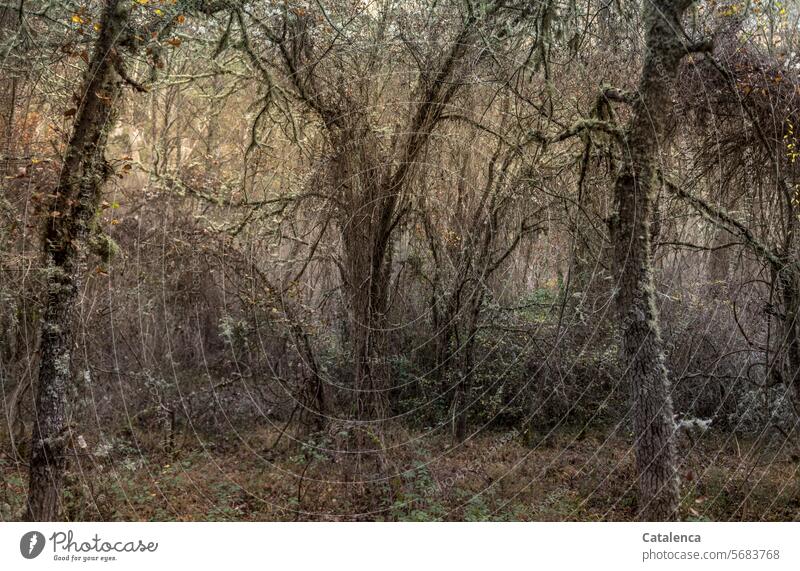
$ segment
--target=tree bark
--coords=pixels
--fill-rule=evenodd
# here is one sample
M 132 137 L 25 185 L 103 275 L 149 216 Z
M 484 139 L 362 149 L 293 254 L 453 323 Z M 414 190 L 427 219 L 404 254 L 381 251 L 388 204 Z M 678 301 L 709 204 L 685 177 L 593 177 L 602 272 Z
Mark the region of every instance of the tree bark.
M 786 378 L 785 383 L 793 402 L 796 411 L 800 414 L 800 278 L 794 268 L 794 264 L 788 259 L 779 274 L 784 313 L 782 321 L 783 329 L 781 348 L 786 351 Z
M 99 202 L 101 188 L 110 171 L 104 157 L 108 134 L 114 122 L 114 108 L 121 92 L 122 80 L 116 71 L 118 59 L 116 47 L 124 34 L 130 8 L 124 0 L 108 0 L 101 22 L 101 31 L 94 48 L 81 93 L 83 98 L 77 111 L 62 170 L 43 235 L 43 250 L 46 273 L 46 297 L 40 333 L 40 361 L 30 465 L 28 501 L 26 519 L 32 521 L 54 521 L 58 516 L 59 503 L 66 465 L 66 449 L 68 434 L 66 419 L 66 395 L 70 374 L 71 354 L 74 343 L 73 324 L 73 309 L 76 304 L 85 260 L 84 249 Z
M 354 384 L 356 392 L 356 418 L 361 421 L 384 421 L 388 407 L 389 369 L 387 358 L 386 320 L 391 252 L 385 250 L 392 247 L 390 242 L 381 238 L 382 231 L 374 227 L 373 220 L 365 223 L 369 230 L 367 235 L 362 235 L 361 239 L 345 240 L 348 264 L 350 271 L 351 317 L 354 358 Z
M 461 371 L 458 384 L 455 389 L 452 404 L 453 416 L 452 435 L 455 443 L 460 443 L 466 440 L 469 415 L 469 395 L 473 382 L 475 367 L 475 347 L 481 309 L 484 294 L 480 285 L 476 284 L 479 289 L 472 293 L 469 303 L 467 321 L 465 329 L 463 353 L 461 360 Z
M 0 176 L 5 176 L 12 172 L 12 166 L 15 161 L 15 136 L 14 132 L 15 114 L 17 102 L 17 76 L 7 77 L 0 80 L 0 106 L 2 106 L 2 113 L 0 117 L 2 121 L 2 131 L 0 143 L 0 154 L 2 158 L 0 165 Z M 22 7 L 15 11 L 9 5 L 0 9 L 0 40 L 4 44 L 12 40 L 11 36 L 17 33 L 17 29 L 20 27 L 23 15 Z M 6 53 L 5 58 L 10 54 Z
M 612 222 L 615 268 L 618 280 L 617 305 L 622 335 L 622 351 L 632 392 L 632 409 L 638 489 L 639 517 L 645 520 L 674 520 L 677 516 L 679 492 L 674 441 L 674 418 L 654 287 L 651 251 L 651 227 L 654 198 L 657 193 L 656 164 L 661 146 L 665 144 L 666 125 L 673 106 L 673 85 L 683 56 L 688 52 L 681 38 L 681 17 L 693 0 L 647 0 L 644 4 L 644 18 L 646 29 L 646 54 L 640 77 L 638 93 L 626 131 L 624 164 L 615 184 L 616 215 Z

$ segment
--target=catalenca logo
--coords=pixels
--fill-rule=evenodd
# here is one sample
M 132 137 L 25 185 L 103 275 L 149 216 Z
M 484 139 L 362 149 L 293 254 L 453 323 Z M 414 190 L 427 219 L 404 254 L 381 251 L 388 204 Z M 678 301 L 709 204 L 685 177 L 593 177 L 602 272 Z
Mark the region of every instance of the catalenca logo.
M 33 559 L 40 555 L 45 546 L 45 537 L 41 532 L 35 531 L 29 531 L 23 535 L 20 541 L 20 551 L 23 557 L 27 559 Z

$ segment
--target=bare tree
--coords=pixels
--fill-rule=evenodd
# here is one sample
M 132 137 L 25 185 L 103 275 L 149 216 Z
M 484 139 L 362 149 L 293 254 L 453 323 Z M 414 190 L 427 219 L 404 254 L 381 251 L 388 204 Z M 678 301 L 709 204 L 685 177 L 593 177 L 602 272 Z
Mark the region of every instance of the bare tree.
M 272 43 L 277 47 L 282 77 L 292 91 L 294 98 L 318 116 L 331 151 L 318 181 L 330 190 L 330 201 L 336 210 L 343 251 L 340 272 L 346 293 L 353 358 L 355 417 L 360 420 L 379 421 L 385 419 L 390 387 L 385 333 L 395 233 L 409 209 L 407 192 L 418 163 L 444 113 L 467 84 L 471 55 L 479 57 L 482 34 L 488 34 L 501 6 L 492 2 L 478 9 L 467 2 L 465 13 L 455 16 L 459 21 L 454 36 L 437 40 L 434 48 L 405 41 L 418 66 L 417 81 L 401 120 L 387 138 L 385 126 L 376 121 L 373 109 L 385 105 L 381 94 L 397 86 L 377 84 L 388 54 L 397 54 L 394 47 L 382 54 L 383 42 L 397 42 L 387 35 L 399 7 L 385 5 L 375 14 L 356 14 L 348 21 L 359 20 L 355 33 L 335 26 L 333 39 L 320 43 L 316 22 L 331 18 L 318 10 L 286 10 L 271 26 L 256 18 L 257 29 L 266 31 Z M 352 62 L 349 41 L 372 41 L 368 54 Z M 245 47 L 263 71 L 269 64 L 246 37 Z M 398 122 L 389 116 L 380 120 Z M 345 85 L 343 73 L 350 73 Z

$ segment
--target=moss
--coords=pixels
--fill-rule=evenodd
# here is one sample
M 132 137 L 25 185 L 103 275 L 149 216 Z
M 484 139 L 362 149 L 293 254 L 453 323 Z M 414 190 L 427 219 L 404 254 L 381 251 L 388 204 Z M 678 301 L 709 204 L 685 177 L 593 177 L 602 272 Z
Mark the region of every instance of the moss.
M 103 263 L 108 263 L 117 256 L 120 250 L 119 246 L 111 237 L 104 233 L 101 232 L 96 234 L 90 239 L 89 244 L 91 251 L 101 259 Z

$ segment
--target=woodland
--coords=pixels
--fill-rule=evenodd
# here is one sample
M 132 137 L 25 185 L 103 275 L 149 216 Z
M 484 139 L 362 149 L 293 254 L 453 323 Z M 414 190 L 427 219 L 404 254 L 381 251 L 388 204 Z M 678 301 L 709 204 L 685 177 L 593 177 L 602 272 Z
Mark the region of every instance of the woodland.
M 800 507 L 800 4 L 785 0 L 0 0 L 0 521 L 662 521 L 799 520 Z

